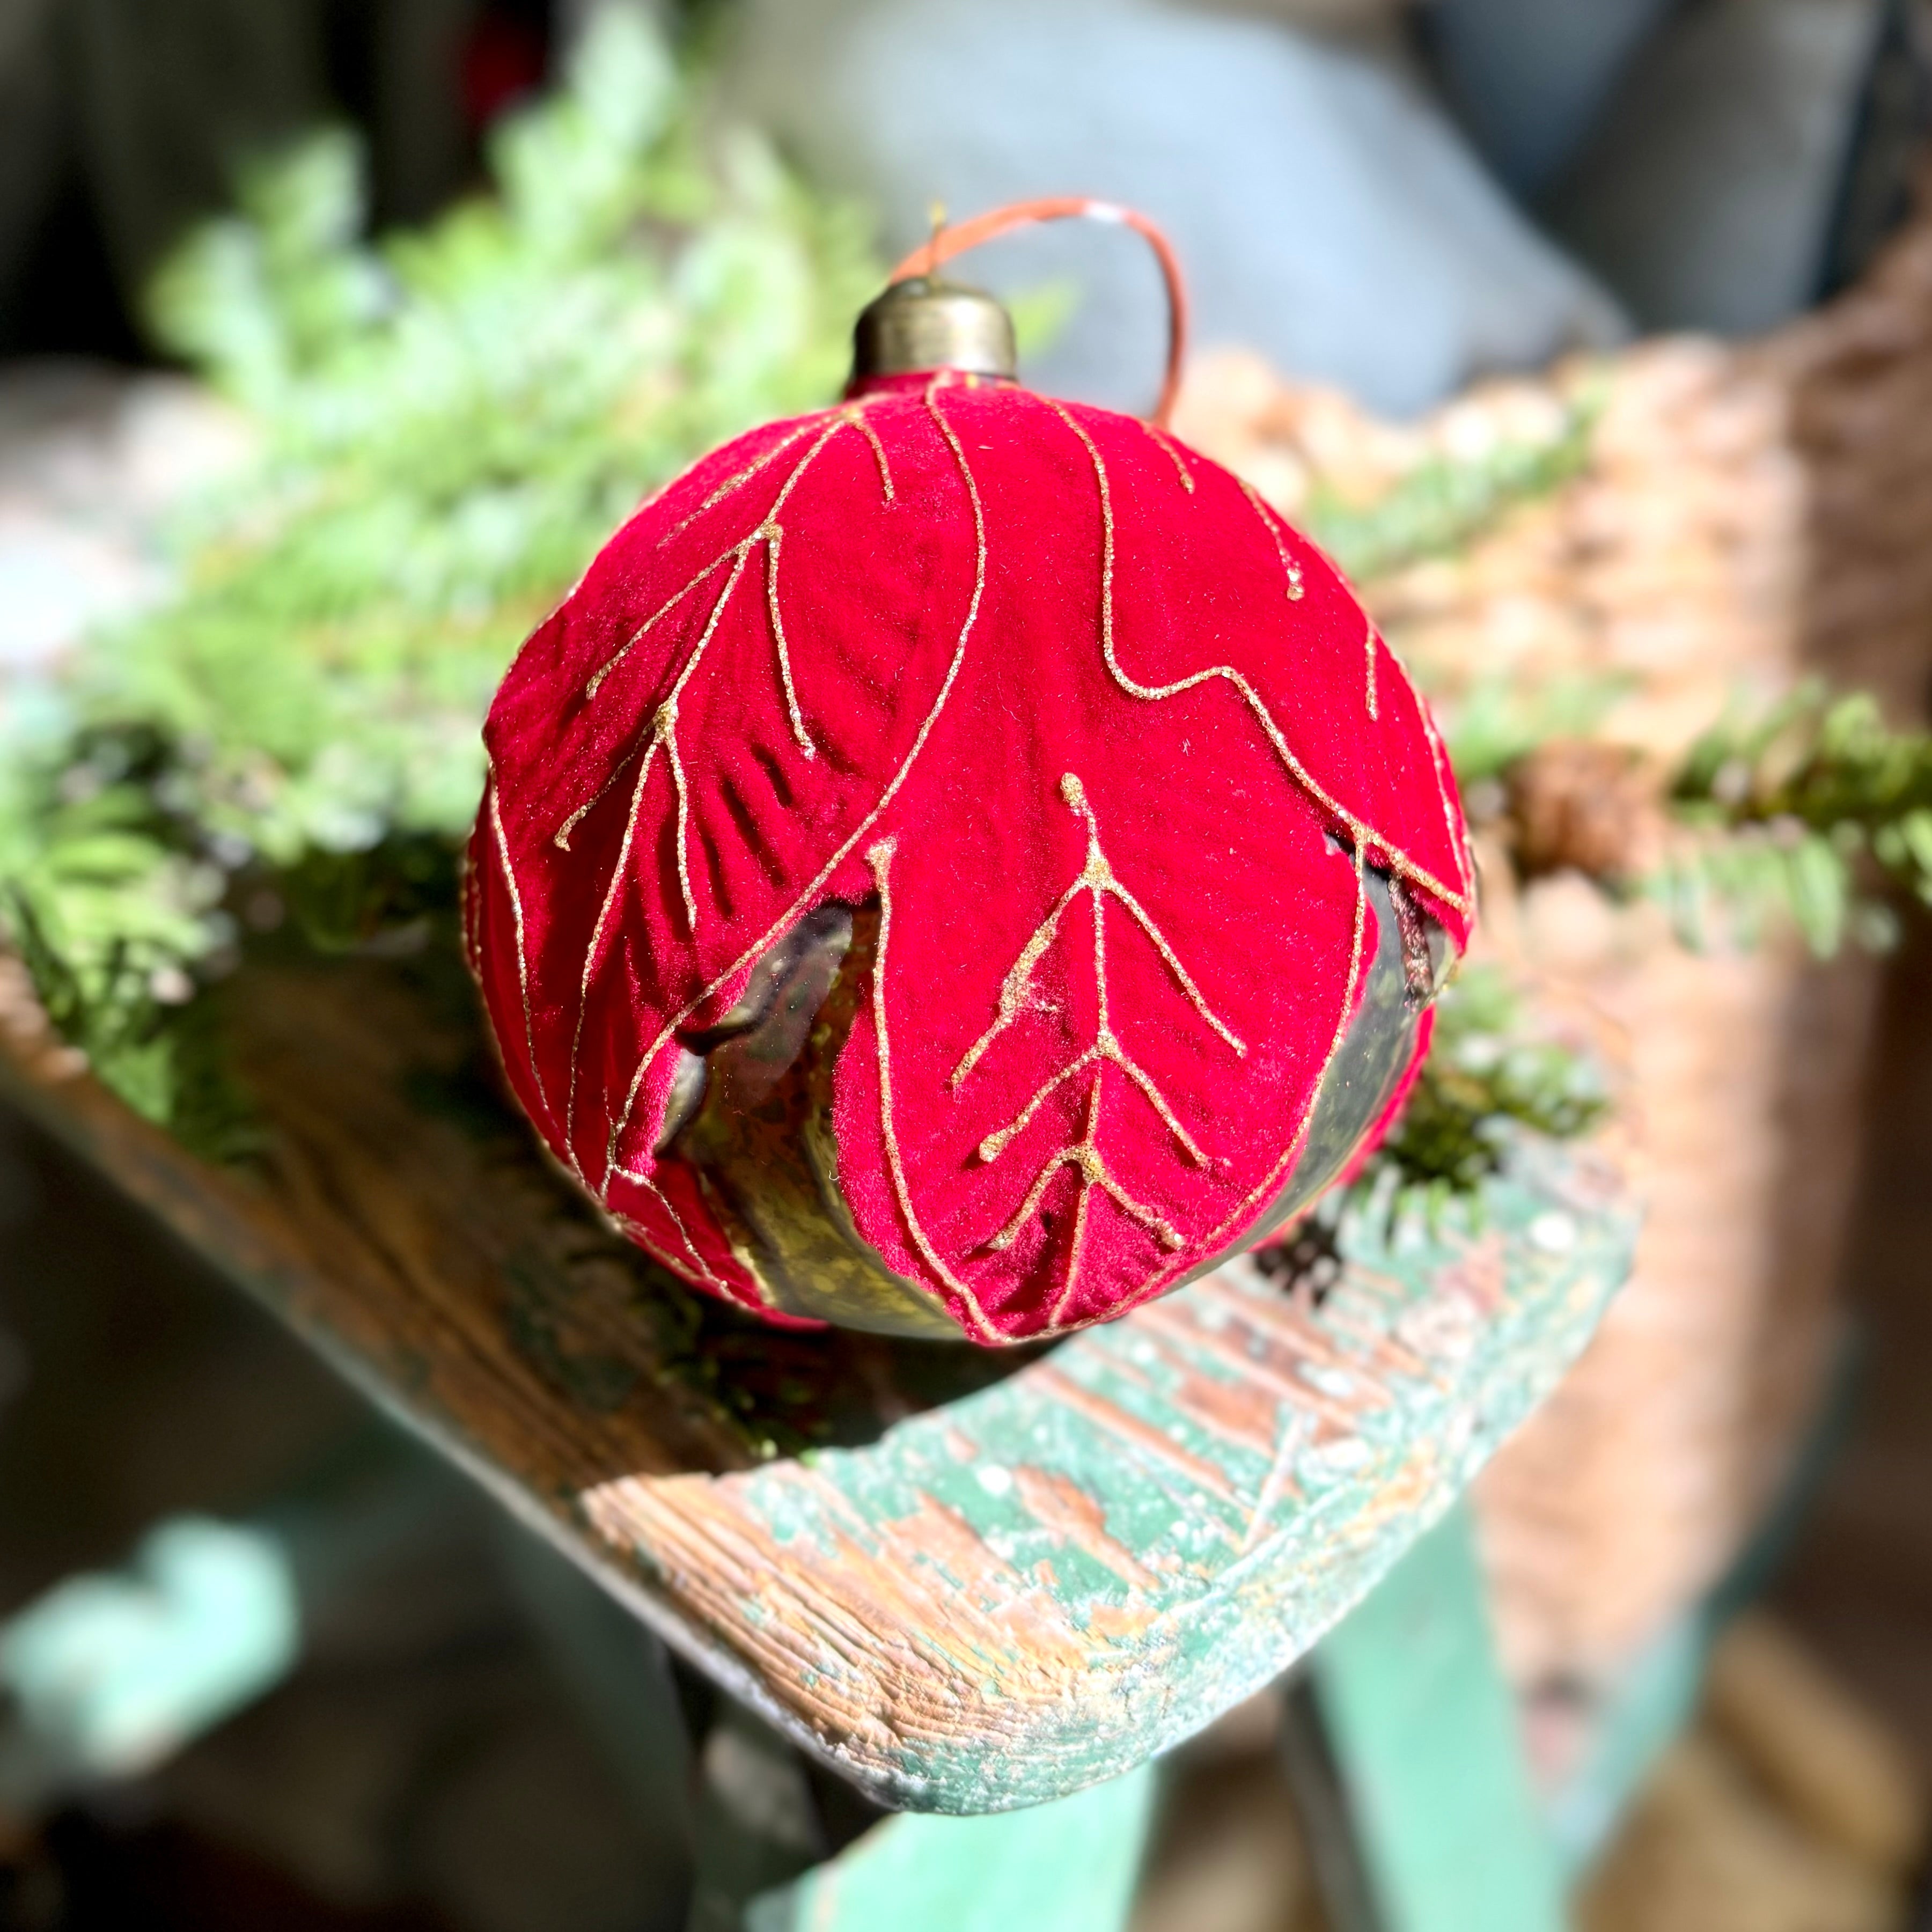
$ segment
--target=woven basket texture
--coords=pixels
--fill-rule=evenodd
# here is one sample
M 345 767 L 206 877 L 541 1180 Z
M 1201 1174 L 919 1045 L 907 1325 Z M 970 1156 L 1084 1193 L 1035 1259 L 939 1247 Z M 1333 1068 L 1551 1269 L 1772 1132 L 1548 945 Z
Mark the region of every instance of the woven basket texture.
M 1361 587 L 1388 639 L 1450 710 L 1479 678 L 1501 673 L 1520 692 L 1610 675 L 1628 680 L 1592 734 L 1672 760 L 1739 694 L 1766 698 L 1812 672 L 1877 693 L 1894 723 L 1920 715 L 1932 650 L 1932 213 L 1904 230 L 1858 287 L 1770 339 L 1748 344 L 1662 338 L 1532 380 L 1486 383 L 1417 424 L 1377 422 L 1336 395 L 1282 383 L 1250 357 L 1222 354 L 1196 369 L 1178 428 L 1294 516 L 1325 501 L 1367 504 L 1431 464 L 1479 465 L 1502 448 L 1552 440 L 1587 411 L 1587 455 L 1562 483 L 1503 511 L 1457 549 L 1373 576 Z M 1840 1262 L 1858 1168 L 1861 1092 L 1878 969 L 1856 952 L 1820 964 L 1788 934 L 1748 949 L 1687 951 L 1654 904 L 1616 902 L 1575 872 L 1520 885 L 1499 848 L 1485 853 L 1483 950 L 1564 996 L 1584 995 L 1620 1028 L 1628 1051 L 1619 1104 L 1642 1148 L 1648 1214 L 1635 1273 L 1577 1369 L 1484 1478 L 1478 1496 L 1500 1639 L 1510 1670 L 1524 1687 L 1602 1680 L 1718 1576 L 1773 1498 L 1816 1410 L 1838 1338 Z

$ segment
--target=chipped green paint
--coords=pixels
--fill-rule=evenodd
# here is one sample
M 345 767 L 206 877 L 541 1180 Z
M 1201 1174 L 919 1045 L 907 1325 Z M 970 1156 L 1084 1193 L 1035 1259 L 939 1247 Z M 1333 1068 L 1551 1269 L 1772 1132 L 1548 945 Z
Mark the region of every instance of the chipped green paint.
M 1574 1358 L 1628 1265 L 1636 1217 L 1610 1154 L 1520 1136 L 1469 1214 L 1387 1230 L 1364 1218 L 1341 1229 L 1345 1271 L 1321 1305 L 1270 1285 L 1246 1262 L 1055 1347 L 994 1353 L 846 1334 L 779 1334 L 682 1292 L 596 1219 L 511 1126 L 487 1135 L 419 1110 L 407 1092 L 412 1067 L 460 1068 L 476 1044 L 393 969 L 363 963 L 283 978 L 250 971 L 233 988 L 238 1064 L 260 1104 L 267 1135 L 260 1168 L 244 1177 L 205 1166 L 46 1049 L 42 1018 L 0 998 L 0 1084 L 282 1316 L 371 1396 L 553 1538 L 724 1688 L 886 1804 L 964 1814 L 1044 1803 L 1127 1771 L 1197 1730 L 1302 1655 L 1436 1519 Z
M 1119 1778 L 1024 1813 L 967 1820 L 904 1816 L 878 1824 L 844 1851 L 788 1886 L 754 1899 L 746 1916 L 746 1932 L 886 1932 L 886 1928 L 914 1928 L 917 1932 L 1123 1932 L 1128 1922 L 1155 1796 L 1154 1768 L 1149 1765 Z
M 746 1664 L 820 1751 L 888 1803 L 964 1814 L 1043 1802 L 1126 1770 L 1194 1732 L 1303 1654 L 1436 1519 L 1574 1358 L 1628 1268 L 1636 1220 L 1610 1177 L 1548 1144 L 1523 1142 L 1483 1198 L 1480 1219 L 1405 1225 L 1384 1240 L 1362 1219 L 1342 1230 L 1346 1271 L 1320 1307 L 1287 1297 L 1244 1263 L 1112 1326 L 1085 1333 L 999 1386 L 896 1424 L 874 1443 L 689 1486 L 619 1483 L 586 1498 L 597 1532 L 627 1544 L 640 1571 Z M 893 1594 L 903 1629 L 876 1629 L 879 1592 Z M 728 1599 L 710 1586 L 728 1563 L 746 1584 Z
M 1520 1712 L 1496 1658 L 1472 1514 L 1464 1502 L 1414 1544 L 1364 1603 L 1326 1638 L 1312 1662 L 1312 1688 L 1330 1752 L 1341 1780 L 1379 1932 L 1562 1932 L 1567 1922 L 1561 1868 L 1539 1811 L 1522 1747 Z

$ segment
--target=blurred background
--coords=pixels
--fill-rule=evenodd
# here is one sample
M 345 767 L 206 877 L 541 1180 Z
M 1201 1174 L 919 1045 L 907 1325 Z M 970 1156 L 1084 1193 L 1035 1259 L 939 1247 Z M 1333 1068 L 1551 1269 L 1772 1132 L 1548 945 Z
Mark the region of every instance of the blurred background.
M 1144 208 L 1174 238 L 1196 298 L 1196 348 L 1178 428 L 1322 537 L 1442 709 L 1484 855 L 1487 963 L 1523 985 L 1579 991 L 1622 1027 L 1652 1206 L 1637 1275 L 1582 1366 L 1481 1486 L 1495 1620 L 1533 1762 L 1556 1789 L 1612 1688 L 1694 1630 L 1715 1638 L 1694 1711 L 1616 1816 L 1571 1822 L 1592 1852 L 1579 1923 L 1652 1932 L 1862 1932 L 1932 1926 L 1924 1828 L 1932 1742 L 1932 760 L 1918 736 L 1932 683 L 1932 17 L 1918 0 L 0 0 L 0 865 L 40 999 L 116 1091 L 212 1158 L 242 1158 L 248 1123 L 203 1058 L 197 1019 L 250 948 L 294 929 L 346 944 L 429 902 L 477 796 L 474 724 L 510 648 L 645 490 L 737 429 L 836 392 L 852 314 L 933 219 L 1025 195 L 1084 191 Z M 562 1565 L 44 1135 L 0 1109 L 0 1926 L 603 1932 L 686 1923 L 694 1790 L 716 1700 Z M 1257 1700 L 1172 1762 L 1136 1932 L 1286 1932 L 1323 1923 L 1269 1700 Z M 232 1588 L 226 1668 L 131 1754 L 91 1745 L 50 1768 L 34 1700 L 133 1567 Z M 1140 410 L 1155 387 L 1166 324 L 1152 266 L 1097 229 L 1010 238 L 972 262 L 1017 312 L 1028 380 L 1052 392 Z M 650 1726 L 690 1737 L 687 1759 L 632 1748 Z M 832 1838 L 862 1822 L 815 1786 Z

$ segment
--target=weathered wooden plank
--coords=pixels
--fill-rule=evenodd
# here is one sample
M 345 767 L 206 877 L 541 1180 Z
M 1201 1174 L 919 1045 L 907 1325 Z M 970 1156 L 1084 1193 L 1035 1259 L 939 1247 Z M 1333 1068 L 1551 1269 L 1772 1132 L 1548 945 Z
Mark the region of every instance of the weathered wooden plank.
M 296 1327 L 381 1403 L 451 1454 L 758 1712 L 889 1804 L 970 1813 L 1049 1800 L 1132 1767 L 1210 1720 L 1304 1652 L 1446 1506 L 1580 1349 L 1627 1264 L 1635 1222 L 1613 1160 L 1525 1142 L 1484 1198 L 1482 1226 L 1343 1229 L 1346 1270 L 1318 1307 L 1239 1264 L 1114 1324 L 1040 1349 L 992 1355 L 959 1346 L 773 1332 L 689 1294 L 610 1232 L 533 1148 L 493 1088 L 466 996 L 425 961 L 246 972 L 224 992 L 241 1072 L 262 1112 L 266 1148 L 247 1171 L 214 1172 L 127 1112 L 48 1040 L 18 979 L 0 988 L 0 1076 L 8 1090 Z

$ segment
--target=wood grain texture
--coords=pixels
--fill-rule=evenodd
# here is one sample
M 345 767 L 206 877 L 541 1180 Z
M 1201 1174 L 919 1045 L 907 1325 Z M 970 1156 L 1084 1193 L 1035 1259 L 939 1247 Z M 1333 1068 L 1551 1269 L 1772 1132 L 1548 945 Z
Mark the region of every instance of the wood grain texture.
M 466 998 L 428 962 L 247 970 L 221 991 L 240 1073 L 261 1111 L 266 1149 L 247 1170 L 214 1171 L 128 1112 L 49 1038 L 18 974 L 0 981 L 0 1086 L 292 1325 L 382 1406 L 455 1458 L 728 1688 L 883 1802 L 913 1809 L 973 1814 L 1051 1799 L 1127 1769 L 1203 1726 L 1302 1654 L 1448 1505 L 1580 1350 L 1628 1264 L 1636 1220 L 1612 1155 L 1520 1143 L 1472 1225 L 1343 1227 L 1344 1275 L 1322 1300 L 1284 1292 L 1244 1263 L 1054 1348 L 999 1352 L 842 1334 L 781 1334 L 687 1292 L 600 1224 L 496 1097 Z

